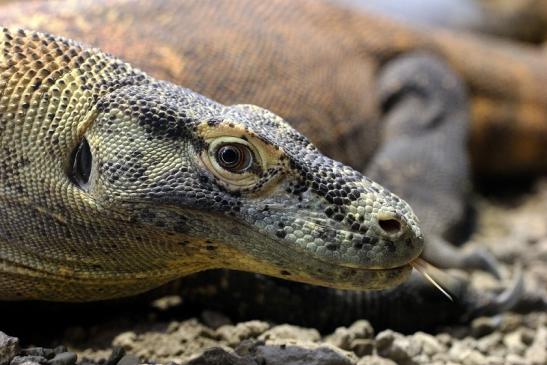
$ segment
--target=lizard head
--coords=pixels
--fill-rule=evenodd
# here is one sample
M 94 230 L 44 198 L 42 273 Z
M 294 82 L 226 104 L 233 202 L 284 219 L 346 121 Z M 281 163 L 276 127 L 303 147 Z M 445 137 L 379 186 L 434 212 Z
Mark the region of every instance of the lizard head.
M 410 272 L 409 263 L 422 252 L 422 239 L 415 215 L 407 203 L 351 168 L 322 155 L 308 140 L 273 113 L 252 105 L 224 106 L 188 90 L 163 82 L 123 87 L 101 98 L 90 123 L 81 134 L 80 142 L 75 148 L 70 165 L 72 181 L 86 195 L 91 197 L 101 212 L 116 212 L 129 223 L 115 223 L 120 231 L 127 230 L 126 236 L 138 231 L 141 243 L 151 251 L 164 252 L 162 265 L 182 274 L 210 268 L 228 268 L 261 273 L 309 283 L 340 288 L 377 289 L 393 286 L 404 280 Z

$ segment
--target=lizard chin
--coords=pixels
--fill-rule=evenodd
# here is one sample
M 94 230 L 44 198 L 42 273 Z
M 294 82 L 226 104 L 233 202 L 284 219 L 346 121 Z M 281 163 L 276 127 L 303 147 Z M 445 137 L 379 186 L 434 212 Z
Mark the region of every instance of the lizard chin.
M 399 267 L 386 269 L 358 269 L 341 266 L 329 267 L 324 267 L 324 269 L 313 274 L 298 272 L 291 272 L 284 270 L 281 274 L 276 276 L 284 279 L 288 279 L 314 285 L 329 287 L 337 289 L 360 291 L 369 290 L 379 290 L 391 288 L 405 282 L 409 277 L 412 270 L 412 265 L 404 265 Z
M 369 268 L 348 266 L 333 262 L 329 262 L 321 257 L 297 250 L 291 250 L 291 255 L 271 255 L 272 261 L 267 261 L 245 255 L 237 255 L 239 262 L 226 268 L 243 271 L 254 272 L 283 279 L 314 285 L 339 289 L 359 291 L 388 289 L 405 282 L 410 276 L 412 269 L 411 263 L 415 258 L 410 258 L 400 266 L 381 268 L 377 267 Z

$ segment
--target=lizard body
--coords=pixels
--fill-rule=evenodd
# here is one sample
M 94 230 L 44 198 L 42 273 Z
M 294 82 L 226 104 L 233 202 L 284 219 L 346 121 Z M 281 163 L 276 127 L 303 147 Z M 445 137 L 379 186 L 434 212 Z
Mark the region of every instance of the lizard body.
M 409 276 L 409 262 L 420 254 L 423 240 L 414 215 L 406 203 L 352 169 L 321 155 L 308 140 L 271 112 L 251 105 L 224 106 L 189 90 L 154 79 L 115 58 L 72 41 L 38 33 L 3 29 L 0 35 L 0 208 L 0 299 L 39 299 L 79 301 L 130 295 L 193 272 L 220 267 L 251 271 L 339 288 L 370 289 L 394 286 Z

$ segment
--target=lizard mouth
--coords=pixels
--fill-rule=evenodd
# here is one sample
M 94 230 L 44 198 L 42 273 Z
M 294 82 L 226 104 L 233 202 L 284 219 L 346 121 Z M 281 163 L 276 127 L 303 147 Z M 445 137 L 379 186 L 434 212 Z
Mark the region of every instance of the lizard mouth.
M 342 270 L 349 269 L 356 274 L 346 282 L 338 282 L 334 285 L 328 285 L 328 283 L 320 283 L 319 285 L 334 287 L 340 289 L 362 290 L 377 289 L 383 289 L 397 285 L 407 280 L 409 272 L 413 269 L 419 272 L 422 276 L 451 301 L 453 301 L 452 297 L 448 292 L 448 287 L 450 287 L 450 277 L 444 272 L 420 257 L 416 257 L 406 264 L 389 268 L 356 268 L 348 266 L 341 266 Z M 369 279 L 364 287 L 355 286 L 355 283 L 360 281 L 364 276 Z M 373 278 L 376 275 L 378 287 L 371 287 L 371 273 Z
M 409 278 L 413 267 L 411 262 L 398 266 L 383 268 L 368 268 L 344 265 L 324 261 L 316 257 L 312 260 L 308 257 L 305 264 L 313 265 L 313 267 L 306 267 L 306 265 L 296 265 L 291 269 L 283 270 L 281 275 L 274 275 L 285 279 L 303 282 L 314 285 L 329 287 L 338 289 L 362 291 L 365 290 L 378 290 L 390 288 L 399 285 Z

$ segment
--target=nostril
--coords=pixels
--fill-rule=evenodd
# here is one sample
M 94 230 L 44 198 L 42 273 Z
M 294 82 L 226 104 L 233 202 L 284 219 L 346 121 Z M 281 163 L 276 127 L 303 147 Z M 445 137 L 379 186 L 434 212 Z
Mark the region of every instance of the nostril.
M 396 234 L 400 232 L 402 228 L 401 222 L 395 219 L 379 219 L 378 224 L 379 222 L 379 225 L 386 233 L 391 234 Z

